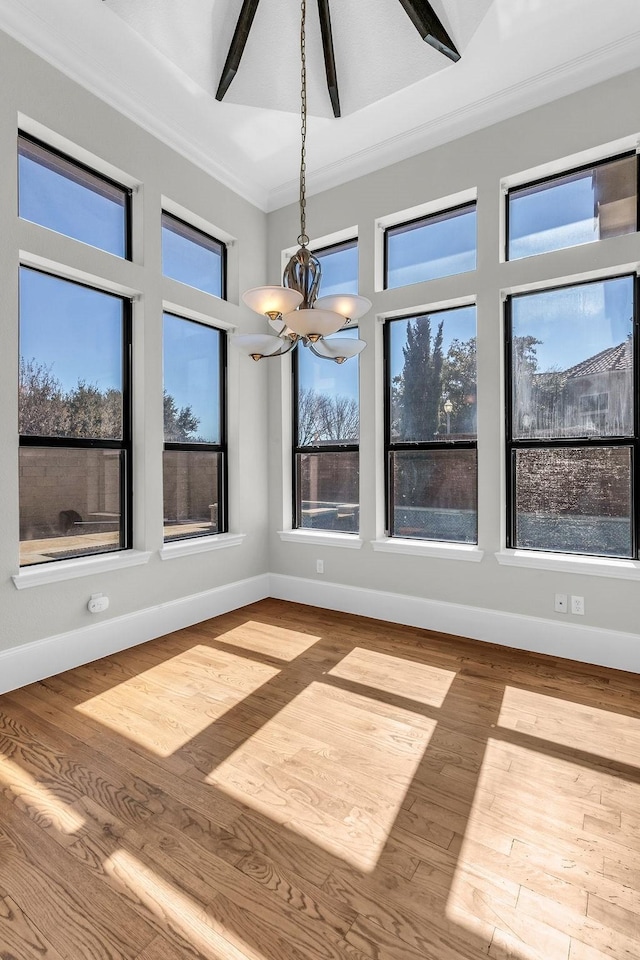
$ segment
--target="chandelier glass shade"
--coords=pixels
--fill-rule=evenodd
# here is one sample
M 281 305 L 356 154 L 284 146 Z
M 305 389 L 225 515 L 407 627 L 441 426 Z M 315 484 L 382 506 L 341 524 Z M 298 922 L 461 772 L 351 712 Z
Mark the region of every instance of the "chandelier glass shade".
M 275 334 L 234 335 L 231 341 L 255 360 L 285 355 L 301 343 L 319 357 L 341 363 L 361 352 L 366 345 L 365 341 L 349 337 L 325 339 L 364 315 L 373 306 L 369 300 L 354 294 L 333 294 L 318 298 L 321 279 L 321 265 L 319 260 L 308 248 L 309 238 L 306 232 L 306 140 L 307 116 L 305 26 L 306 22 L 306 0 L 301 0 L 300 54 L 301 58 L 301 137 L 299 205 L 300 219 L 299 247 L 285 267 L 282 286 L 273 285 L 250 289 L 243 294 L 243 302 L 257 313 L 267 318 Z

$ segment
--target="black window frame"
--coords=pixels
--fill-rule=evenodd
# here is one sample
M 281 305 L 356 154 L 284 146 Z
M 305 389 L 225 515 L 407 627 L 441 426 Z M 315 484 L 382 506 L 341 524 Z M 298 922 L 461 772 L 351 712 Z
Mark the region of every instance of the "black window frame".
M 33 447 L 52 449 L 93 449 L 116 450 L 120 452 L 121 467 L 120 474 L 120 495 L 121 513 L 118 546 L 111 550 L 100 550 L 88 554 L 84 548 L 72 556 L 68 550 L 62 558 L 53 558 L 42 566 L 76 557 L 103 556 L 124 550 L 132 550 L 133 538 L 133 408 L 132 383 L 133 363 L 133 301 L 129 298 L 97 286 L 61 276 L 52 271 L 45 270 L 21 263 L 18 268 L 47 275 L 122 301 L 122 436 L 120 440 L 89 438 L 70 438 L 19 434 L 19 448 Z M 21 569 L 31 565 L 20 564 Z
M 545 251 L 541 254 L 531 254 L 525 257 L 518 257 L 513 260 L 509 257 L 510 234 L 510 198 L 512 193 L 552 184 L 565 178 L 622 160 L 636 158 L 636 233 L 640 228 L 640 155 L 634 150 L 629 150 L 621 153 L 588 163 L 569 168 L 559 173 L 552 174 L 514 185 L 508 187 L 505 196 L 505 233 L 504 258 L 505 262 L 515 262 L 528 259 L 533 256 L 557 253 L 563 250 L 587 245 L 580 243 Z
M 177 282 L 199 290 L 209 296 L 215 296 L 222 300 L 227 300 L 227 270 L 228 250 L 227 243 L 223 241 L 179 216 L 162 208 L 161 215 L 161 232 L 165 227 L 165 219 L 171 220 L 184 230 L 182 234 L 186 239 L 192 239 L 191 234 L 201 238 L 206 242 L 199 244 L 210 249 L 212 244 L 220 248 L 221 264 L 221 291 L 219 296 L 170 276 L 164 272 L 164 261 L 162 267 L 162 275 Z M 191 241 L 197 244 L 199 240 L 195 239 Z M 181 231 L 173 231 L 178 233 Z
M 179 442 L 163 440 L 163 452 L 175 451 L 184 452 L 215 452 L 219 454 L 218 463 L 218 490 L 219 494 L 218 515 L 218 528 L 214 535 L 228 532 L 228 464 L 227 439 L 227 336 L 224 330 L 212 324 L 193 319 L 173 310 L 163 310 L 163 323 L 166 315 L 216 331 L 219 336 L 219 385 L 220 443 L 200 442 Z M 163 531 L 163 540 L 165 545 L 213 535 L 206 531 L 201 533 L 191 534 L 180 537 L 165 538 Z
M 19 162 L 21 141 L 33 145 L 80 172 L 88 177 L 78 176 L 77 182 L 91 190 L 86 181 L 92 182 L 97 185 L 102 183 L 122 194 L 124 201 L 125 228 L 124 232 L 125 250 L 123 258 L 102 248 L 54 230 L 55 232 L 72 240 L 102 251 L 110 255 L 126 261 L 132 261 L 132 222 L 133 190 L 72 156 L 56 148 L 36 137 L 18 129 L 17 156 Z M 53 229 L 46 226 L 38 223 L 44 229 Z M 57 170 L 56 165 L 52 163 L 52 169 Z
M 455 311 L 460 306 L 452 306 L 432 311 L 410 312 L 397 317 L 385 319 L 383 329 L 384 408 L 384 480 L 385 502 L 385 535 L 390 538 L 398 537 L 394 530 L 395 509 L 392 458 L 394 453 L 403 451 L 456 450 L 475 450 L 477 459 L 478 441 L 468 439 L 462 440 L 450 439 L 422 441 L 394 441 L 391 437 L 391 399 L 392 393 L 391 346 L 391 328 L 393 323 Z M 412 538 L 419 542 L 432 542 L 458 544 L 462 541 L 434 541 L 430 538 Z M 476 481 L 476 538 L 475 543 L 477 546 L 478 485 Z
M 629 448 L 630 454 L 631 557 L 621 558 L 640 560 L 640 280 L 636 274 L 627 272 L 541 287 L 507 296 L 504 307 L 505 418 L 506 522 L 506 548 L 551 553 L 566 557 L 578 557 L 587 556 L 594 559 L 616 559 L 609 555 L 556 550 L 549 548 L 537 548 L 518 545 L 516 538 L 516 452 L 521 449 L 551 449 L 574 448 L 586 449 L 607 448 Z M 594 436 L 559 438 L 514 438 L 513 433 L 513 330 L 512 303 L 515 298 L 527 296 L 630 277 L 633 287 L 632 357 L 633 407 L 634 431 L 632 437 Z
M 302 445 L 298 444 L 299 430 L 298 396 L 299 380 L 299 365 L 298 360 L 299 350 L 304 348 L 300 345 L 293 351 L 292 362 L 292 408 L 293 414 L 292 485 L 292 517 L 293 529 L 308 529 L 302 525 L 300 489 L 300 455 L 326 453 L 355 453 L 359 455 L 360 439 L 355 443 L 347 443 Z M 316 248 L 311 252 L 318 258 L 331 254 L 354 248 L 359 251 L 359 237 L 353 238 Z M 357 323 L 350 323 L 342 327 L 335 335 L 359 328 Z M 358 536 L 358 532 L 341 531 L 349 535 Z M 359 364 L 359 357 L 355 356 L 354 361 Z M 360 403 L 358 397 L 358 411 L 360 414 Z M 319 529 L 319 533 L 331 531 Z
M 389 244 L 389 234 L 395 232 L 409 232 L 427 224 L 441 222 L 460 215 L 465 211 L 473 210 L 477 213 L 477 198 L 462 203 L 405 221 L 390 224 L 384 228 L 383 241 L 383 289 L 402 289 L 413 284 L 408 284 L 390 288 L 388 284 Z M 442 276 L 415 281 L 411 283 L 424 283 L 442 279 L 453 276 L 457 276 L 461 274 L 446 274 Z M 478 250 L 477 237 L 477 220 L 476 223 L 476 270 L 477 268 L 477 254 Z M 474 271 L 461 271 L 465 273 Z

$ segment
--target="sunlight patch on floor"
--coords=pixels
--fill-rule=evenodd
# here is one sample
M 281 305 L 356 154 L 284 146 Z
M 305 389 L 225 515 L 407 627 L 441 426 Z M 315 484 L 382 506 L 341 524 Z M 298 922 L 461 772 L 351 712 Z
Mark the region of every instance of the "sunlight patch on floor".
M 505 690 L 498 723 L 500 727 L 525 733 L 551 743 L 564 745 L 600 757 L 640 767 L 640 719 L 626 715 L 544 694 L 509 686 Z
M 435 707 L 441 706 L 455 677 L 455 672 L 397 656 L 377 652 L 364 648 L 356 647 L 333 668 L 329 671 L 329 675 L 374 688 L 379 691 Z
M 312 683 L 206 777 L 208 782 L 278 823 L 286 826 L 365 873 L 373 870 L 383 850 L 412 779 L 422 759 L 437 723 L 420 714 L 405 710 L 319 682 Z
M 209 960 L 246 960 L 250 957 L 262 960 L 262 956 L 243 944 L 232 930 L 228 932 L 231 939 L 227 939 L 227 931 L 218 929 L 218 923 L 207 915 L 204 905 L 197 902 L 158 875 L 155 871 L 125 850 L 119 850 L 105 861 L 103 870 L 129 892 L 165 927 L 172 928 L 189 945 Z M 233 941 L 242 943 L 239 948 Z
M 477 934 L 490 923 L 495 927 L 492 944 L 497 956 L 508 956 L 516 960 L 567 960 L 570 939 L 557 920 L 568 912 L 580 916 L 586 913 L 586 894 L 582 888 L 582 877 L 602 873 L 603 846 L 590 829 L 600 832 L 617 828 L 607 823 L 612 812 L 600 805 L 604 781 L 616 781 L 604 771 L 505 740 L 489 739 L 449 892 L 446 915 L 452 921 Z M 601 823 L 602 831 L 588 825 L 590 817 Z
M 45 786 L 39 783 L 16 763 L 7 757 L 0 761 L 0 784 L 9 789 L 15 798 L 16 805 L 29 811 L 36 810 L 35 822 L 40 823 L 46 821 L 57 830 L 68 835 L 73 835 L 84 826 L 84 819 L 57 797 Z
M 247 659 L 231 652 L 197 644 L 188 650 L 163 661 L 134 677 L 116 684 L 77 705 L 75 709 L 141 746 L 158 756 L 168 757 L 211 726 L 280 672 L 278 668 Z
M 262 623 L 258 621 L 247 621 L 240 626 L 227 631 L 211 639 L 213 643 L 218 640 L 226 644 L 233 645 L 248 651 L 265 655 L 289 662 L 302 654 L 321 640 L 320 636 L 312 635 L 269 623 Z

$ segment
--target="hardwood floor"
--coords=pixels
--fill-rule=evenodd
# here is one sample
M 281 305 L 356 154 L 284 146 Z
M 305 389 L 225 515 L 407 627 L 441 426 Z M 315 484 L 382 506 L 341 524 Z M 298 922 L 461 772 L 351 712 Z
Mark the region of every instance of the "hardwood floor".
M 0 959 L 7 960 L 431 960 L 638 960 L 640 953 L 640 677 L 270 599 L 0 697 Z

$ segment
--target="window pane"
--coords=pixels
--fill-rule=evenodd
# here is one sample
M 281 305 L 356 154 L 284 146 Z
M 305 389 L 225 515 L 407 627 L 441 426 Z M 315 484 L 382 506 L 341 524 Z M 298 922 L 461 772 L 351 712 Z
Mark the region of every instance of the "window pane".
M 122 475 L 124 455 L 121 451 L 79 448 L 29 446 L 19 448 L 20 478 L 20 565 L 29 565 L 72 557 L 118 550 L 122 544 L 120 533 Z
M 637 161 L 635 155 L 588 168 L 533 185 L 509 191 L 509 230 L 508 259 L 515 259 L 633 232 L 637 230 Z
M 357 240 L 351 242 L 315 251 L 314 252 L 321 264 L 321 282 L 318 296 L 325 296 L 343 293 L 358 294 L 358 249 Z
M 215 534 L 221 529 L 221 508 L 219 482 L 222 454 L 214 451 L 196 451 L 166 450 L 163 456 L 164 516 L 164 541 Z
M 220 378 L 220 343 L 222 334 L 215 328 L 169 314 L 164 314 L 164 438 L 166 442 L 221 443 Z
M 19 418 L 21 434 L 92 439 L 120 439 L 123 435 L 123 321 L 124 303 L 121 298 L 27 268 L 20 269 L 20 359 Z
M 19 138 L 19 216 L 65 235 L 123 258 L 127 256 L 127 203 L 128 191 L 39 145 L 24 138 Z
M 164 275 L 219 297 L 223 297 L 224 291 L 223 262 L 224 258 L 224 245 L 218 241 L 193 227 L 163 212 L 162 219 L 162 250 Z
M 520 449 L 515 452 L 516 488 L 515 493 L 516 547 L 570 553 L 624 557 L 632 556 L 631 493 L 631 451 L 630 447 L 592 448 L 563 447 L 551 449 Z
M 632 345 L 633 277 L 624 277 L 515 297 L 512 302 L 513 438 L 599 436 L 633 436 L 633 349 Z
M 476 269 L 476 206 L 472 204 L 454 211 L 448 211 L 411 223 L 388 228 L 386 232 L 387 257 L 385 287 L 391 288 L 474 270 Z
M 392 536 L 466 543 L 477 543 L 477 455 L 475 450 L 453 450 L 394 451 L 390 454 L 391 480 L 393 495 Z
M 339 365 L 317 357 L 307 348 L 300 346 L 296 350 L 298 369 L 297 404 L 297 446 L 312 446 L 325 443 L 357 443 L 359 438 L 359 364 L 356 358 Z M 334 337 L 358 338 L 357 327 L 337 332 Z
M 476 438 L 476 307 L 470 306 L 421 316 L 390 321 L 389 329 L 390 419 L 391 442 L 403 442 Z
M 359 455 L 357 451 L 306 453 L 296 455 L 299 527 L 357 533 L 359 526 Z

